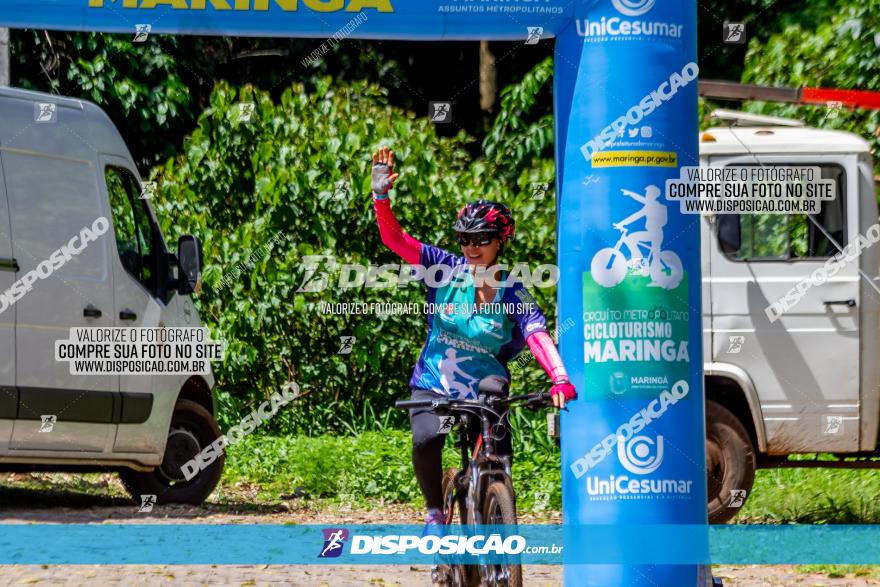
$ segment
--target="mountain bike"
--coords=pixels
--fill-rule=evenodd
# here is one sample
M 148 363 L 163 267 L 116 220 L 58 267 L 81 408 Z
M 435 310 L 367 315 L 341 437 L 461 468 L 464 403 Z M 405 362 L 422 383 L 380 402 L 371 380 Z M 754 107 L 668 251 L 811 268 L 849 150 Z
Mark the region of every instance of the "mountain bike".
M 506 387 L 485 387 L 481 385 L 477 399 L 400 400 L 394 406 L 403 409 L 430 408 L 439 416 L 455 416 L 458 433 L 457 445 L 461 454 L 461 469 L 447 469 L 442 479 L 444 510 L 447 525 L 453 524 L 457 512 L 461 526 L 504 525 L 507 532 L 516 532 L 517 517 L 509 457 L 496 455 L 495 444 L 498 438 L 495 433 L 510 434 L 509 422 L 505 425 L 510 407 L 517 403 L 533 410 L 551 405 L 550 393 L 542 392 L 508 396 Z M 451 565 L 437 565 L 435 576 L 440 585 L 455 587 L 522 587 L 522 571 L 518 557 L 506 557 L 501 564 Z

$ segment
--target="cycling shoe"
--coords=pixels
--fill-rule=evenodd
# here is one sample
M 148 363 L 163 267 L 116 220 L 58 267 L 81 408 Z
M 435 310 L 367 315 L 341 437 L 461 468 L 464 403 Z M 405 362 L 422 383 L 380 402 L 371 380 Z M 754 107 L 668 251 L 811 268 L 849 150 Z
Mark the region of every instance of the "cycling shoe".
M 433 512 L 435 513 L 430 513 L 425 516 L 425 527 L 422 536 L 428 536 L 430 535 L 440 537 L 445 536 L 445 527 L 446 523 L 445 516 L 442 512 Z
M 447 565 L 436 564 L 432 566 L 431 576 L 433 586 L 448 587 L 451 585 L 450 576 L 450 567 Z

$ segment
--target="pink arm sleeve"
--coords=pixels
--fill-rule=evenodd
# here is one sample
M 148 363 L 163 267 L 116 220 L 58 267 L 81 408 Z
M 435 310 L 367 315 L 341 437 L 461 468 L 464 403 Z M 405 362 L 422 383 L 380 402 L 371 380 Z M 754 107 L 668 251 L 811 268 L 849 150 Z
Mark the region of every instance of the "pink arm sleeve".
M 567 373 L 556 347 L 550 336 L 545 332 L 541 331 L 530 335 L 526 340 L 530 350 L 553 382 L 563 378 L 568 379 Z
M 383 243 L 407 262 L 412 265 L 419 264 L 421 251 L 421 242 L 404 232 L 393 213 L 389 198 L 384 199 L 374 199 L 374 208 L 381 238 Z

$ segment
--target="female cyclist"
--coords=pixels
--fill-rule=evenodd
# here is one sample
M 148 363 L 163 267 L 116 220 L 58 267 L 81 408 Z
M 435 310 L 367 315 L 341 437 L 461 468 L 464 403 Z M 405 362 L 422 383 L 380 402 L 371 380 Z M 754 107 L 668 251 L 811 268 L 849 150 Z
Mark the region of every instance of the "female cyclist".
M 520 282 L 505 285 L 494 266 L 504 246 L 514 236 L 514 222 L 508 207 L 482 199 L 468 204 L 459 211 L 454 227 L 464 256 L 458 256 L 434 246 L 421 243 L 402 230 L 391 209 L 388 193 L 399 175 L 393 171 L 394 155 L 386 146 L 372 155 L 371 187 L 379 230 L 383 243 L 410 264 L 429 268 L 444 264 L 469 279 L 456 283 L 423 279 L 428 291 L 428 336 L 410 380 L 413 401 L 443 397 L 476 398 L 480 381 L 489 378 L 511 378 L 506 363 L 517 355 L 526 343 L 552 382 L 551 393 L 553 404 L 561 409 L 567 401 L 577 397 L 554 343 L 546 331 L 544 316 Z M 427 506 L 426 524 L 444 523 L 442 496 L 442 470 L 441 455 L 446 435 L 439 433 L 440 419 L 429 409 L 414 409 L 409 412 L 413 435 L 412 450 L 413 466 Z M 497 442 L 499 456 L 513 456 L 509 434 Z M 433 314 L 434 307 L 452 308 L 447 312 Z M 477 275 L 486 275 L 487 267 L 492 277 L 473 279 Z

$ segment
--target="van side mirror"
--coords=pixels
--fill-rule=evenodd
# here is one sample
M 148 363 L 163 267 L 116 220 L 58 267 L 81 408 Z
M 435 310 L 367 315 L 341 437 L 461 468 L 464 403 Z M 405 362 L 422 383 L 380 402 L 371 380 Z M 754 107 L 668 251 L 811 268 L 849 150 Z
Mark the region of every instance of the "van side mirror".
M 719 214 L 717 218 L 718 235 L 721 251 L 726 254 L 733 254 L 738 252 L 741 247 L 741 232 L 739 215 L 735 214 Z
M 177 256 L 179 269 L 178 282 L 178 292 L 181 294 L 197 293 L 201 287 L 202 250 L 199 241 L 195 236 L 189 235 L 184 235 L 179 238 Z

